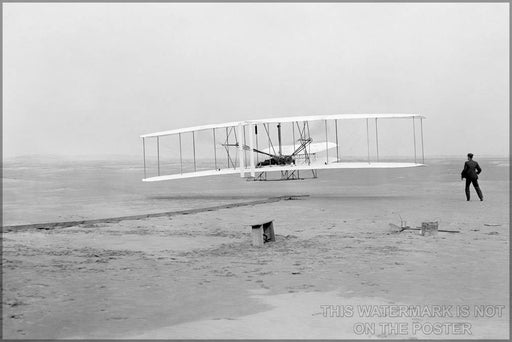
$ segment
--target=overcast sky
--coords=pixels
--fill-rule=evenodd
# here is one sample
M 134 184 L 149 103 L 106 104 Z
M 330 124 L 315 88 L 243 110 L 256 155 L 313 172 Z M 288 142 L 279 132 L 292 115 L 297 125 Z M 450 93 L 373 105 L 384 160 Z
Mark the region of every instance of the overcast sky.
M 196 125 L 281 116 L 354 113 L 419 113 L 425 115 L 425 151 L 427 155 L 464 155 L 470 151 L 478 155 L 508 155 L 509 127 L 509 4 L 403 4 L 285 3 L 171 4 L 29 3 L 25 4 L 3 3 L 3 149 L 5 158 L 29 154 L 80 155 L 141 154 L 140 134 Z

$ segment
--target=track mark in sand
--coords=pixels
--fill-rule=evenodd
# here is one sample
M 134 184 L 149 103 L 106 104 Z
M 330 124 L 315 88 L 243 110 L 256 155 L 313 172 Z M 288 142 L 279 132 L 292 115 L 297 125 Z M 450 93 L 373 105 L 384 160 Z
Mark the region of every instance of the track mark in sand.
M 222 318 L 214 318 L 211 320 L 237 320 L 234 318 L 229 317 L 226 317 Z
M 277 202 L 283 200 L 297 199 L 304 197 L 309 197 L 309 195 L 288 195 L 284 196 L 272 197 L 265 199 L 247 202 L 233 203 L 210 207 L 158 213 L 137 215 L 109 218 L 85 220 L 60 222 L 41 223 L 21 225 L 3 226 L 2 228 L 2 232 L 8 232 L 28 230 L 32 229 L 51 230 L 57 228 L 64 228 L 82 225 L 83 228 L 93 228 L 102 227 L 97 225 L 99 223 L 114 223 L 126 220 L 137 220 L 156 217 L 197 214 L 195 213 L 207 212 L 240 207 Z

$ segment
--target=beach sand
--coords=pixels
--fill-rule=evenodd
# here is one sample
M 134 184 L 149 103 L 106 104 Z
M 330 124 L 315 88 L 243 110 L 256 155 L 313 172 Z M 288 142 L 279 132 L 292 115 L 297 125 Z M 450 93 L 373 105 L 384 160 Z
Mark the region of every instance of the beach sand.
M 205 195 L 201 204 L 193 204 L 194 196 L 201 197 L 200 188 L 190 192 L 185 182 L 172 194 L 174 199 L 191 192 L 189 208 L 214 203 L 234 203 L 287 194 L 309 195 L 295 199 L 205 212 L 106 223 L 86 224 L 66 228 L 17 230 L 3 234 L 3 338 L 323 338 L 509 338 L 509 207 L 508 168 L 488 162 L 481 181 L 486 201 L 465 201 L 457 163 L 438 161 L 433 167 L 403 171 L 344 173 L 320 173 L 320 179 L 288 182 L 247 183 L 234 177 L 221 177 L 218 184 L 207 189 L 224 195 Z M 382 308 L 410 305 L 432 308 L 437 305 L 452 306 L 440 317 L 401 315 L 397 317 L 368 317 L 359 311 L 365 305 L 378 305 Z M 422 236 L 412 229 L 397 233 L 388 223 L 400 224 L 400 216 L 413 228 L 426 221 L 439 221 L 439 229 L 456 230 L 461 233 L 440 233 L 436 236 Z M 251 245 L 251 224 L 274 220 L 276 240 L 258 248 Z M 432 332 L 427 327 L 436 322 L 468 327 L 462 335 L 453 331 Z M 400 324 L 408 329 L 399 332 L 382 328 L 387 324 Z M 17 223 L 33 223 L 37 216 L 21 221 L 22 215 L 17 215 Z M 461 305 L 469 308 L 468 316 L 455 312 Z M 142 199 L 136 208 L 125 212 L 143 212 L 144 205 Z M 486 308 L 487 317 L 478 317 L 478 308 Z M 352 316 L 342 310 L 352 308 Z M 98 214 L 91 210 L 90 219 Z

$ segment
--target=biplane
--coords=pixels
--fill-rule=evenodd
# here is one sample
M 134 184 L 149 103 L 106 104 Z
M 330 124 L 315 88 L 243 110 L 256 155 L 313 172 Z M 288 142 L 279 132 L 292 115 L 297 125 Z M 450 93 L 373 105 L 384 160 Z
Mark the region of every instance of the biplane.
M 311 172 L 312 178 L 316 178 L 318 170 L 330 169 L 397 168 L 424 166 L 423 130 L 423 116 L 416 114 L 343 114 L 272 118 L 205 125 L 159 132 L 141 135 L 144 164 L 144 176 L 143 181 L 148 182 L 230 174 L 237 174 L 250 180 L 271 180 L 266 174 L 278 174 L 278 180 L 303 179 L 300 172 L 304 171 Z M 412 142 L 411 160 L 382 158 L 379 152 L 379 128 L 383 122 L 410 120 L 412 131 Z M 357 159 L 347 153 L 344 148 L 351 143 L 360 149 L 365 145 L 364 159 Z M 345 128 L 348 122 L 359 122 L 359 135 Z M 405 136 L 405 132 L 392 133 L 391 140 Z M 417 135 L 420 135 L 421 155 L 417 150 Z M 364 140 L 354 143 L 356 135 Z M 154 143 L 154 149 L 148 146 Z M 347 141 L 342 144 L 342 137 Z

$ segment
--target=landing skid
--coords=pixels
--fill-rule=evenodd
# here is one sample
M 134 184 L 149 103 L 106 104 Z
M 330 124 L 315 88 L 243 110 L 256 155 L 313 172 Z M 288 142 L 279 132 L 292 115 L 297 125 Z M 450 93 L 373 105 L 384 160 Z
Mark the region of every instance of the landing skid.
M 312 177 L 300 177 L 300 172 L 299 170 L 295 170 L 293 171 L 281 171 L 280 174 L 280 178 L 276 178 L 270 179 L 267 176 L 267 172 L 262 172 L 258 173 L 255 177 L 251 177 L 247 178 L 247 181 L 273 181 L 294 180 L 302 180 L 310 178 L 310 179 L 314 179 L 318 177 L 318 171 L 316 170 L 311 170 L 312 174 Z

